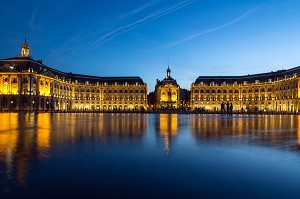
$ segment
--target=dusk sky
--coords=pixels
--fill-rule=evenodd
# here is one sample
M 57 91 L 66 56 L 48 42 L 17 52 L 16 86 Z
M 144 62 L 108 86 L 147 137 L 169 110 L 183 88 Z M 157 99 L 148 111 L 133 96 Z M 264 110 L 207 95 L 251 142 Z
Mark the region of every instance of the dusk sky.
M 148 92 L 153 91 L 156 83 L 156 79 L 164 79 L 168 64 L 172 70 L 171 75 L 178 83 L 183 88 L 189 89 L 192 82 L 200 75 L 243 75 L 274 71 L 281 69 L 286 69 L 300 65 L 300 0 L 271 0 L 267 1 L 259 0 L 244 1 L 240 0 L 205 0 L 155 0 L 151 1 L 133 0 L 85 0 L 17 1 L 1 1 L 0 24 L 0 59 L 17 56 L 20 52 L 20 47 L 26 36 L 33 58 L 43 60 L 44 64 L 62 71 L 89 75 L 104 76 L 140 76 L 148 85 Z

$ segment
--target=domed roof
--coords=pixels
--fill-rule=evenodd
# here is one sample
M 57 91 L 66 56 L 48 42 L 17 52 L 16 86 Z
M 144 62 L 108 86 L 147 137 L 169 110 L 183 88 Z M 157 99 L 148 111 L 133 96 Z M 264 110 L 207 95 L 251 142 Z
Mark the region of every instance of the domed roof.
M 171 71 L 168 65 L 167 73 L 168 71 L 170 74 Z
M 22 48 L 29 48 L 29 46 L 27 42 L 26 41 L 26 37 L 25 40 L 22 45 Z
M 26 37 L 21 47 L 21 50 L 20 57 L 31 57 L 29 56 L 30 52 L 30 49 L 28 44 L 26 40 Z

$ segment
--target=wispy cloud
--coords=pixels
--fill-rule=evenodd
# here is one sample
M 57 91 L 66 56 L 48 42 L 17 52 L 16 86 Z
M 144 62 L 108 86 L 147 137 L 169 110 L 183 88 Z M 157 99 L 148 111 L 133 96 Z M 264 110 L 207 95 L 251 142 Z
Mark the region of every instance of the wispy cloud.
M 132 10 L 127 13 L 124 14 L 119 17 L 119 19 L 121 19 L 129 17 L 133 15 L 135 15 L 141 12 L 154 5 L 162 1 L 163 0 L 154 0 L 156 1 L 152 1 L 145 3 L 147 4 L 144 4 L 139 7 Z
M 48 60 L 56 60 L 54 65 L 60 65 L 67 62 L 72 59 L 72 57 L 77 53 L 73 51 L 76 49 L 75 51 L 89 52 L 93 50 L 101 45 L 106 42 L 139 26 L 140 25 L 144 24 L 161 17 L 174 12 L 195 2 L 199 0 L 184 0 L 179 3 L 163 7 L 153 11 L 137 20 L 129 22 L 129 23 L 121 25 L 110 30 L 104 33 L 94 37 L 94 39 L 79 43 L 81 40 L 80 38 L 86 35 L 87 32 L 94 32 L 99 29 L 99 25 L 94 25 L 85 29 L 85 30 L 80 32 L 76 35 L 71 38 L 59 49 L 58 49 L 52 54 L 48 56 Z M 154 0 L 149 2 L 120 16 L 126 17 L 130 19 L 131 17 L 136 15 L 154 6 L 163 1 L 164 0 Z M 74 49 L 74 41 L 76 41 L 77 45 Z
M 187 6 L 197 1 L 198 0 L 186 0 L 169 7 L 165 7 L 157 10 L 153 12 L 142 18 L 128 24 L 121 26 L 120 26 L 101 36 L 90 44 L 91 49 L 93 49 L 97 47 L 107 41 L 111 39 L 136 27 L 141 24 L 143 24 L 159 18 L 163 16 L 171 13 L 174 12 L 179 9 Z
M 32 33 L 33 32 L 36 30 L 37 30 L 36 21 L 36 17 L 38 10 L 38 6 L 35 6 L 33 12 L 29 21 L 28 24 Z
M 191 40 L 197 37 L 210 33 L 223 29 L 229 26 L 239 22 L 247 17 L 255 11 L 262 6 L 258 6 L 256 7 L 251 9 L 246 12 L 240 16 L 229 22 L 214 28 L 199 32 L 195 34 L 189 36 L 181 40 L 177 41 L 174 42 L 165 46 L 162 47 L 165 48 L 170 48 L 186 42 Z

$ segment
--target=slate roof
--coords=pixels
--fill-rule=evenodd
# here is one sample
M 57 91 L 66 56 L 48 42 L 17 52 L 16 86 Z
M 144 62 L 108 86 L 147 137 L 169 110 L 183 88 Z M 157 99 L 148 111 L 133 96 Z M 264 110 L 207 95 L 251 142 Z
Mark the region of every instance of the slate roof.
M 295 74 L 300 74 L 300 66 L 298 66 L 293 68 L 285 70 L 279 70 L 275 72 L 262 73 L 258 74 L 245 75 L 241 76 L 200 76 L 196 79 L 195 84 L 200 84 L 198 83 L 203 82 L 205 84 L 211 84 L 209 83 L 213 82 L 216 84 L 223 84 L 221 83 L 225 82 L 228 84 L 232 84 L 236 82 L 241 85 L 244 81 L 247 81 L 247 83 L 255 83 L 256 80 L 258 80 L 262 83 L 263 82 L 268 82 L 270 78 L 273 81 L 279 80 L 284 78 L 293 76 Z
M 162 80 L 161 81 L 157 80 L 157 82 L 156 87 L 160 86 L 164 86 L 170 84 L 175 86 L 179 86 L 177 83 L 177 81 L 170 77 L 169 78 L 165 78 Z
M 144 84 L 143 80 L 140 77 L 136 76 L 113 77 L 103 77 L 86 75 L 69 73 L 63 72 L 47 66 L 42 63 L 41 61 L 37 60 L 33 60 L 32 58 L 28 57 L 14 57 L 12 58 L 4 59 L 0 60 L 0 72 L 26 72 L 31 69 L 33 71 L 38 74 L 41 74 L 55 78 L 65 79 L 66 80 L 71 80 L 73 83 L 76 79 L 79 83 L 83 83 L 87 81 L 92 84 L 97 82 L 102 83 L 107 82 L 105 83 L 112 84 L 116 82 L 120 84 L 122 84 L 126 82 L 129 84 L 136 84 L 137 82 L 140 84 Z

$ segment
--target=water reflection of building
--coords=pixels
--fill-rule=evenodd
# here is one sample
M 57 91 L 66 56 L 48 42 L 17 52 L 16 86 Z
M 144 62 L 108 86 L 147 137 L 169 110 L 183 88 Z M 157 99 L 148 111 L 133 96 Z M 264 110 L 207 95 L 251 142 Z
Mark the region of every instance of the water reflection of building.
M 112 114 L 102 114 L 83 113 L 79 114 L 58 114 L 52 117 L 52 132 L 58 132 L 62 130 L 61 122 L 64 120 L 65 124 L 63 128 L 64 133 L 52 133 L 51 138 L 51 142 L 54 147 L 62 147 L 66 144 L 75 144 L 78 142 L 100 141 L 109 139 L 121 141 L 127 139 L 131 139 L 138 140 L 143 137 L 146 131 L 147 125 L 147 114 L 120 114 L 116 113 Z
M 6 174 L 8 179 L 15 173 L 18 180 L 19 184 L 24 184 L 26 177 L 30 160 L 36 156 L 41 159 L 47 155 L 47 151 L 50 147 L 50 135 L 51 129 L 50 118 L 50 114 L 42 114 L 38 115 L 34 114 L 9 114 L 1 114 L 0 127 L 0 161 L 5 164 L 6 170 Z
M 297 133 L 298 137 L 297 135 L 298 139 L 297 148 L 300 149 L 300 118 L 298 115 L 298 126 L 297 130 L 299 131 Z
M 18 141 L 18 129 L 17 131 L 18 126 L 18 122 L 17 117 L 12 119 L 9 114 L 1 114 L 0 127 L 0 163 L 5 165 L 6 166 L 1 168 L 5 168 L 5 172 L 2 172 L 3 176 L 5 174 L 7 178 L 11 179 L 12 177 L 14 163 L 13 161 L 14 155 L 16 152 L 17 145 Z M 12 115 L 17 116 L 17 113 Z
M 199 116 L 195 115 L 190 117 L 191 122 L 190 127 L 192 133 L 198 141 L 203 142 L 212 141 L 238 143 L 245 143 L 256 144 L 281 148 L 293 148 L 300 139 L 300 117 L 291 115 L 283 115 L 247 116 L 232 116 L 228 117 L 208 116 Z
M 121 139 L 126 138 L 140 138 L 145 134 L 147 126 L 147 114 L 113 114 L 115 115 L 110 115 L 106 116 L 106 119 L 103 119 L 107 122 L 102 123 L 103 132 L 103 136 L 108 138 L 108 137 L 116 139 L 117 138 Z
M 50 114 L 46 113 L 34 114 L 1 113 L 0 128 L 0 166 L 4 164 L 6 179 L 16 178 L 19 184 L 23 185 L 26 181 L 27 174 L 31 161 L 35 161 L 51 157 L 50 149 L 53 148 L 57 149 L 83 142 L 89 142 L 99 141 L 110 139 L 116 141 L 132 141 L 136 143 L 145 135 L 147 127 L 147 114 L 59 114 Z
M 173 139 L 177 136 L 178 128 L 178 115 L 176 114 L 159 114 L 157 120 L 156 126 L 156 130 L 160 135 L 163 139 L 166 153 L 169 154 L 171 150 L 171 145 L 172 139 Z
M 51 145 L 50 138 L 51 140 L 51 115 L 49 114 L 38 114 L 37 117 L 37 135 L 36 133 L 37 139 L 37 151 L 40 158 L 44 157 L 48 157 L 48 150 L 50 149 Z
M 43 64 L 41 60 L 34 60 L 29 54 L 29 46 L 25 40 L 21 48 L 21 55 L 17 57 L 0 60 L 0 111 L 27 110 L 81 110 L 138 110 L 147 108 L 147 86 L 140 77 L 101 77 L 76 74 L 62 72 L 49 67 Z

